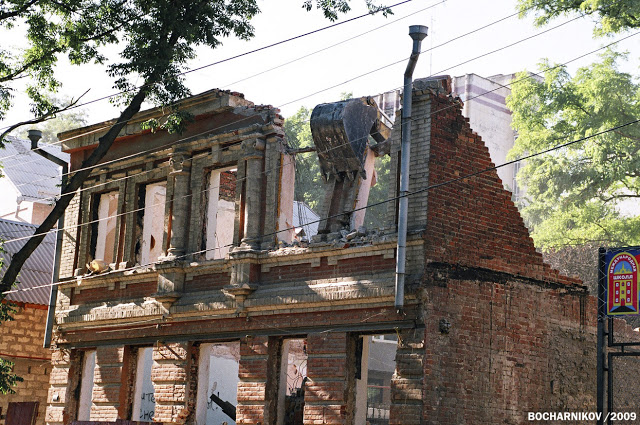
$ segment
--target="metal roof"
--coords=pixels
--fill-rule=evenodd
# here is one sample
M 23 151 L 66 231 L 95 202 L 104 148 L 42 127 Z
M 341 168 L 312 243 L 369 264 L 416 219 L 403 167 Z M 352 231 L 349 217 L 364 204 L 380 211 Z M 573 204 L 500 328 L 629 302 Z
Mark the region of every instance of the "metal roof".
M 49 305 L 50 286 L 35 288 L 42 285 L 47 285 L 51 283 L 55 250 L 55 231 L 46 235 L 43 241 L 27 260 L 23 266 L 18 278 L 17 288 L 27 291 L 11 293 L 6 296 L 8 300 L 34 304 Z M 32 235 L 38 226 L 32 224 L 0 219 L 0 238 L 5 241 Z M 5 242 L 3 246 L 4 252 L 0 252 L 0 257 L 4 262 L 0 273 L 2 276 L 13 255 L 26 243 L 28 239 L 23 239 L 15 242 Z
M 0 171 L 4 177 L 8 178 L 24 200 L 29 201 L 43 201 L 50 203 L 51 198 L 59 194 L 60 190 L 58 186 L 61 180 L 60 167 L 52 162 L 31 151 L 31 144 L 29 140 L 25 140 L 10 136 L 6 136 L 4 149 L 0 149 Z M 69 155 L 61 152 L 60 148 L 56 146 L 41 144 L 40 148 L 68 162 Z

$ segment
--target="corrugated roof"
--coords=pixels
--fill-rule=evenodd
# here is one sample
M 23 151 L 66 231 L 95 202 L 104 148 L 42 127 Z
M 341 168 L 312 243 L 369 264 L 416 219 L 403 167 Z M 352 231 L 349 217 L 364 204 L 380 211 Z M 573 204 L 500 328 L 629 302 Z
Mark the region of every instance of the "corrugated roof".
M 0 172 L 10 180 L 24 199 L 30 201 L 48 200 L 52 197 L 58 195 L 60 190 L 58 186 L 61 179 L 59 166 L 35 153 L 30 148 L 30 141 L 8 136 L 5 140 L 5 148 L 0 150 L 0 162 L 2 166 Z M 40 148 L 68 162 L 69 155 L 61 152 L 60 147 L 41 144 Z
M 19 276 L 17 288 L 28 290 L 8 294 L 6 299 L 14 301 L 36 304 L 48 305 L 49 301 L 50 287 L 35 288 L 42 285 L 47 285 L 51 283 L 55 250 L 55 232 L 48 234 L 31 256 L 27 260 L 23 266 Z M 32 235 L 37 227 L 31 224 L 0 219 L 0 238 L 5 241 Z M 28 239 L 3 243 L 4 252 L 0 253 L 3 263 L 0 275 L 3 275 L 5 270 L 13 255 L 26 243 Z

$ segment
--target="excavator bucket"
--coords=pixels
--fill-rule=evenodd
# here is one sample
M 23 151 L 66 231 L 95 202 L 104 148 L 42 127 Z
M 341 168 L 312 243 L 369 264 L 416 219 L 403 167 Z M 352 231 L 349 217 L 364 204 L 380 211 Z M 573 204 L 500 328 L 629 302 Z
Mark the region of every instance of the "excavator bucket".
M 368 145 L 368 136 L 371 135 L 379 144 L 387 139 L 390 133 L 388 126 L 382 124 L 380 111 L 374 100 L 369 97 L 363 97 L 319 105 L 315 107 L 311 115 L 310 123 L 313 140 L 317 150 L 320 164 L 325 180 L 334 175 L 339 181 L 346 177 L 352 180 L 358 172 L 362 177 L 366 178 L 364 168 L 365 152 Z
M 381 112 L 373 99 L 368 97 L 364 97 L 325 104 L 321 104 L 315 107 L 311 115 L 310 126 L 323 177 L 324 195 L 317 210 L 322 218 L 326 218 L 319 226 L 319 237 L 324 238 L 342 229 L 355 228 L 361 225 L 364 218 L 364 213 L 352 214 L 359 196 L 367 197 L 373 180 L 365 171 L 365 167 L 374 174 L 371 159 L 381 151 L 380 149 L 369 149 L 369 136 L 373 137 L 378 142 L 375 148 L 379 148 L 388 145 L 385 141 L 390 137 L 391 129 L 382 119 L 390 120 Z

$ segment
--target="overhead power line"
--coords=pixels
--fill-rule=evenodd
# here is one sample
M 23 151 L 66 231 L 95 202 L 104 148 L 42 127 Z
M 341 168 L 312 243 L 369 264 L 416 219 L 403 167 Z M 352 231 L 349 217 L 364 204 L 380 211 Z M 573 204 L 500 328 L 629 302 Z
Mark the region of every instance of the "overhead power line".
M 524 38 L 510 44 L 464 61 L 443 70 L 438 71 L 436 74 L 441 73 L 453 68 L 490 55 L 498 52 L 538 36 L 554 30 L 562 26 L 574 21 L 579 18 L 572 19 L 533 35 Z M 340 83 L 320 90 L 297 99 L 285 103 L 278 106 L 278 108 L 288 105 L 340 86 L 355 80 L 379 71 L 388 67 L 402 63 L 409 58 L 405 58 L 349 79 Z M 517 13 L 507 16 L 475 29 L 430 48 L 423 50 L 421 54 L 446 45 L 454 41 L 467 36 L 517 15 Z M 152 151 L 150 148 L 149 150 L 138 152 L 132 155 L 143 155 Z M 104 167 L 108 162 L 104 162 L 88 168 Z M 85 134 L 90 134 L 111 126 L 106 126 L 96 130 L 91 130 Z M 250 118 L 246 117 L 235 121 L 231 124 L 239 123 Z M 82 137 L 84 134 L 75 135 L 73 138 Z M 70 172 L 69 174 L 80 171 L 85 169 L 80 169 Z M 402 87 L 397 87 L 389 91 L 400 89 Z M 211 129 L 206 132 L 214 131 L 217 129 Z M 121 159 L 111 161 L 116 161 Z
M 389 9 L 409 3 L 414 0 L 404 0 L 374 12 L 370 12 L 339 22 L 304 33 L 245 52 L 217 61 L 178 73 L 177 75 L 184 75 L 237 59 L 246 56 L 271 48 L 314 34 L 349 23 L 368 16 L 372 16 L 385 10 Z M 149 86 L 143 84 L 141 86 L 121 91 L 73 106 L 65 110 L 66 111 L 74 109 L 101 101 L 110 99 L 123 94 Z M 443 3 L 447 0 L 441 0 L 438 4 Z M 9 127 L 0 128 L 1 131 Z
M 603 49 L 624 40 L 639 34 L 639 31 L 607 45 L 591 51 L 574 58 L 561 64 L 550 67 L 540 72 L 547 72 L 562 66 Z M 210 132 L 216 129 L 210 129 L 205 132 L 164 145 L 158 148 L 130 155 L 122 158 L 116 159 L 110 162 L 119 161 L 151 152 L 152 151 L 156 151 L 166 147 L 175 146 L 175 144 Z M 504 88 L 530 77 L 526 76 L 519 79 L 510 81 L 510 83 L 501 85 L 493 89 L 477 95 L 466 100 L 468 101 L 480 97 L 493 92 L 501 88 Z M 453 107 L 453 105 L 450 105 L 435 111 L 431 111 L 431 116 L 443 110 Z M 80 223 L 73 226 L 74 228 L 94 223 L 95 220 L 88 223 Z M 27 239 L 36 236 L 34 235 L 26 237 L 18 238 L 11 240 L 12 241 Z M 94 188 L 82 188 L 80 191 L 92 189 Z M 53 229 L 46 233 L 53 233 L 57 229 Z M 118 215 L 132 213 L 130 212 L 126 212 Z M 334 147 L 329 149 L 329 150 L 337 148 L 340 146 Z M 105 220 L 110 217 L 106 217 L 100 220 Z M 236 123 L 241 121 L 243 119 L 236 121 Z M 132 176 L 128 176 L 123 179 L 131 177 Z M 266 169 L 263 173 L 267 173 Z M 193 196 L 192 194 L 185 196 Z M 101 166 L 105 165 L 103 162 Z M 80 170 L 75 170 L 76 172 Z
M 392 197 L 379 202 L 362 207 L 353 209 L 348 211 L 305 223 L 307 225 L 323 222 L 333 218 L 337 218 L 347 214 L 390 202 L 394 202 L 400 198 L 413 196 L 420 193 L 452 184 L 480 175 L 517 162 L 539 156 L 611 132 L 616 131 L 620 129 L 640 122 L 640 118 L 632 121 L 571 141 L 557 145 L 533 154 L 528 155 L 517 160 L 509 161 L 502 164 L 490 167 L 443 182 L 431 185 L 409 192 L 405 194 Z M 107 275 L 115 273 L 120 273 L 145 268 L 160 263 L 158 260 L 147 264 L 134 266 L 94 276 L 85 277 L 84 280 L 89 280 L 95 278 L 101 278 Z M 175 257 L 175 259 L 181 259 L 200 254 L 217 249 L 234 246 L 234 244 L 228 244 L 222 247 L 218 247 L 201 250 L 188 253 Z M 61 281 L 29 288 L 11 290 L 3 293 L 4 295 L 19 292 L 24 292 L 35 289 L 48 287 L 61 284 Z M 291 230 L 295 230 L 295 226 L 260 235 L 259 238 L 277 235 L 279 233 Z

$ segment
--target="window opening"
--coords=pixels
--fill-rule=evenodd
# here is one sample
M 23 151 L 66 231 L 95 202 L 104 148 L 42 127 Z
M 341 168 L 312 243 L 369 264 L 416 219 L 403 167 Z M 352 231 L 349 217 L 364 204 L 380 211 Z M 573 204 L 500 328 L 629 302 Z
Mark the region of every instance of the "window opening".
M 135 387 L 133 402 L 132 416 L 132 420 L 139 421 L 152 421 L 155 409 L 155 400 L 154 387 L 151 379 L 151 375 L 153 363 L 153 347 L 143 347 L 138 349 Z
M 283 412 L 283 414 L 278 414 L 278 425 L 303 425 L 303 420 L 305 387 L 307 382 L 307 360 L 306 339 L 287 339 L 283 341 L 282 348 L 278 401 L 278 412 Z
M 92 402 L 92 394 L 94 383 L 94 377 L 96 358 L 96 351 L 94 350 L 84 352 L 83 363 L 81 374 L 80 393 L 78 408 L 77 420 L 82 421 L 90 421 L 90 417 Z
M 164 226 L 164 222 L 166 198 L 166 182 L 147 184 L 144 193 L 144 213 L 142 225 L 142 237 L 140 249 L 140 264 L 144 265 L 156 262 L 163 252 Z
M 116 230 L 118 203 L 118 192 L 114 192 L 104 193 L 99 196 L 96 219 L 98 220 L 97 225 L 97 235 L 95 247 L 94 259 L 100 259 L 108 263 L 115 263 L 114 254 L 116 239 Z
M 396 368 L 397 335 L 393 334 L 375 335 L 376 336 L 366 335 L 361 337 L 362 343 L 361 368 L 360 376 L 356 378 L 356 400 L 355 425 L 388 425 L 391 402 L 391 380 Z
M 217 259 L 224 258 L 228 253 L 233 242 L 233 237 L 235 217 L 235 197 L 237 168 L 228 168 L 226 169 L 213 170 L 210 174 L 209 179 L 206 231 L 206 259 Z
M 228 343 L 209 343 L 201 344 L 199 361 L 196 418 L 196 423 L 206 425 L 219 425 L 225 423 L 229 425 L 235 425 L 235 417 L 237 402 L 237 388 L 239 380 L 238 374 L 239 370 L 240 348 L 239 342 L 230 342 Z

